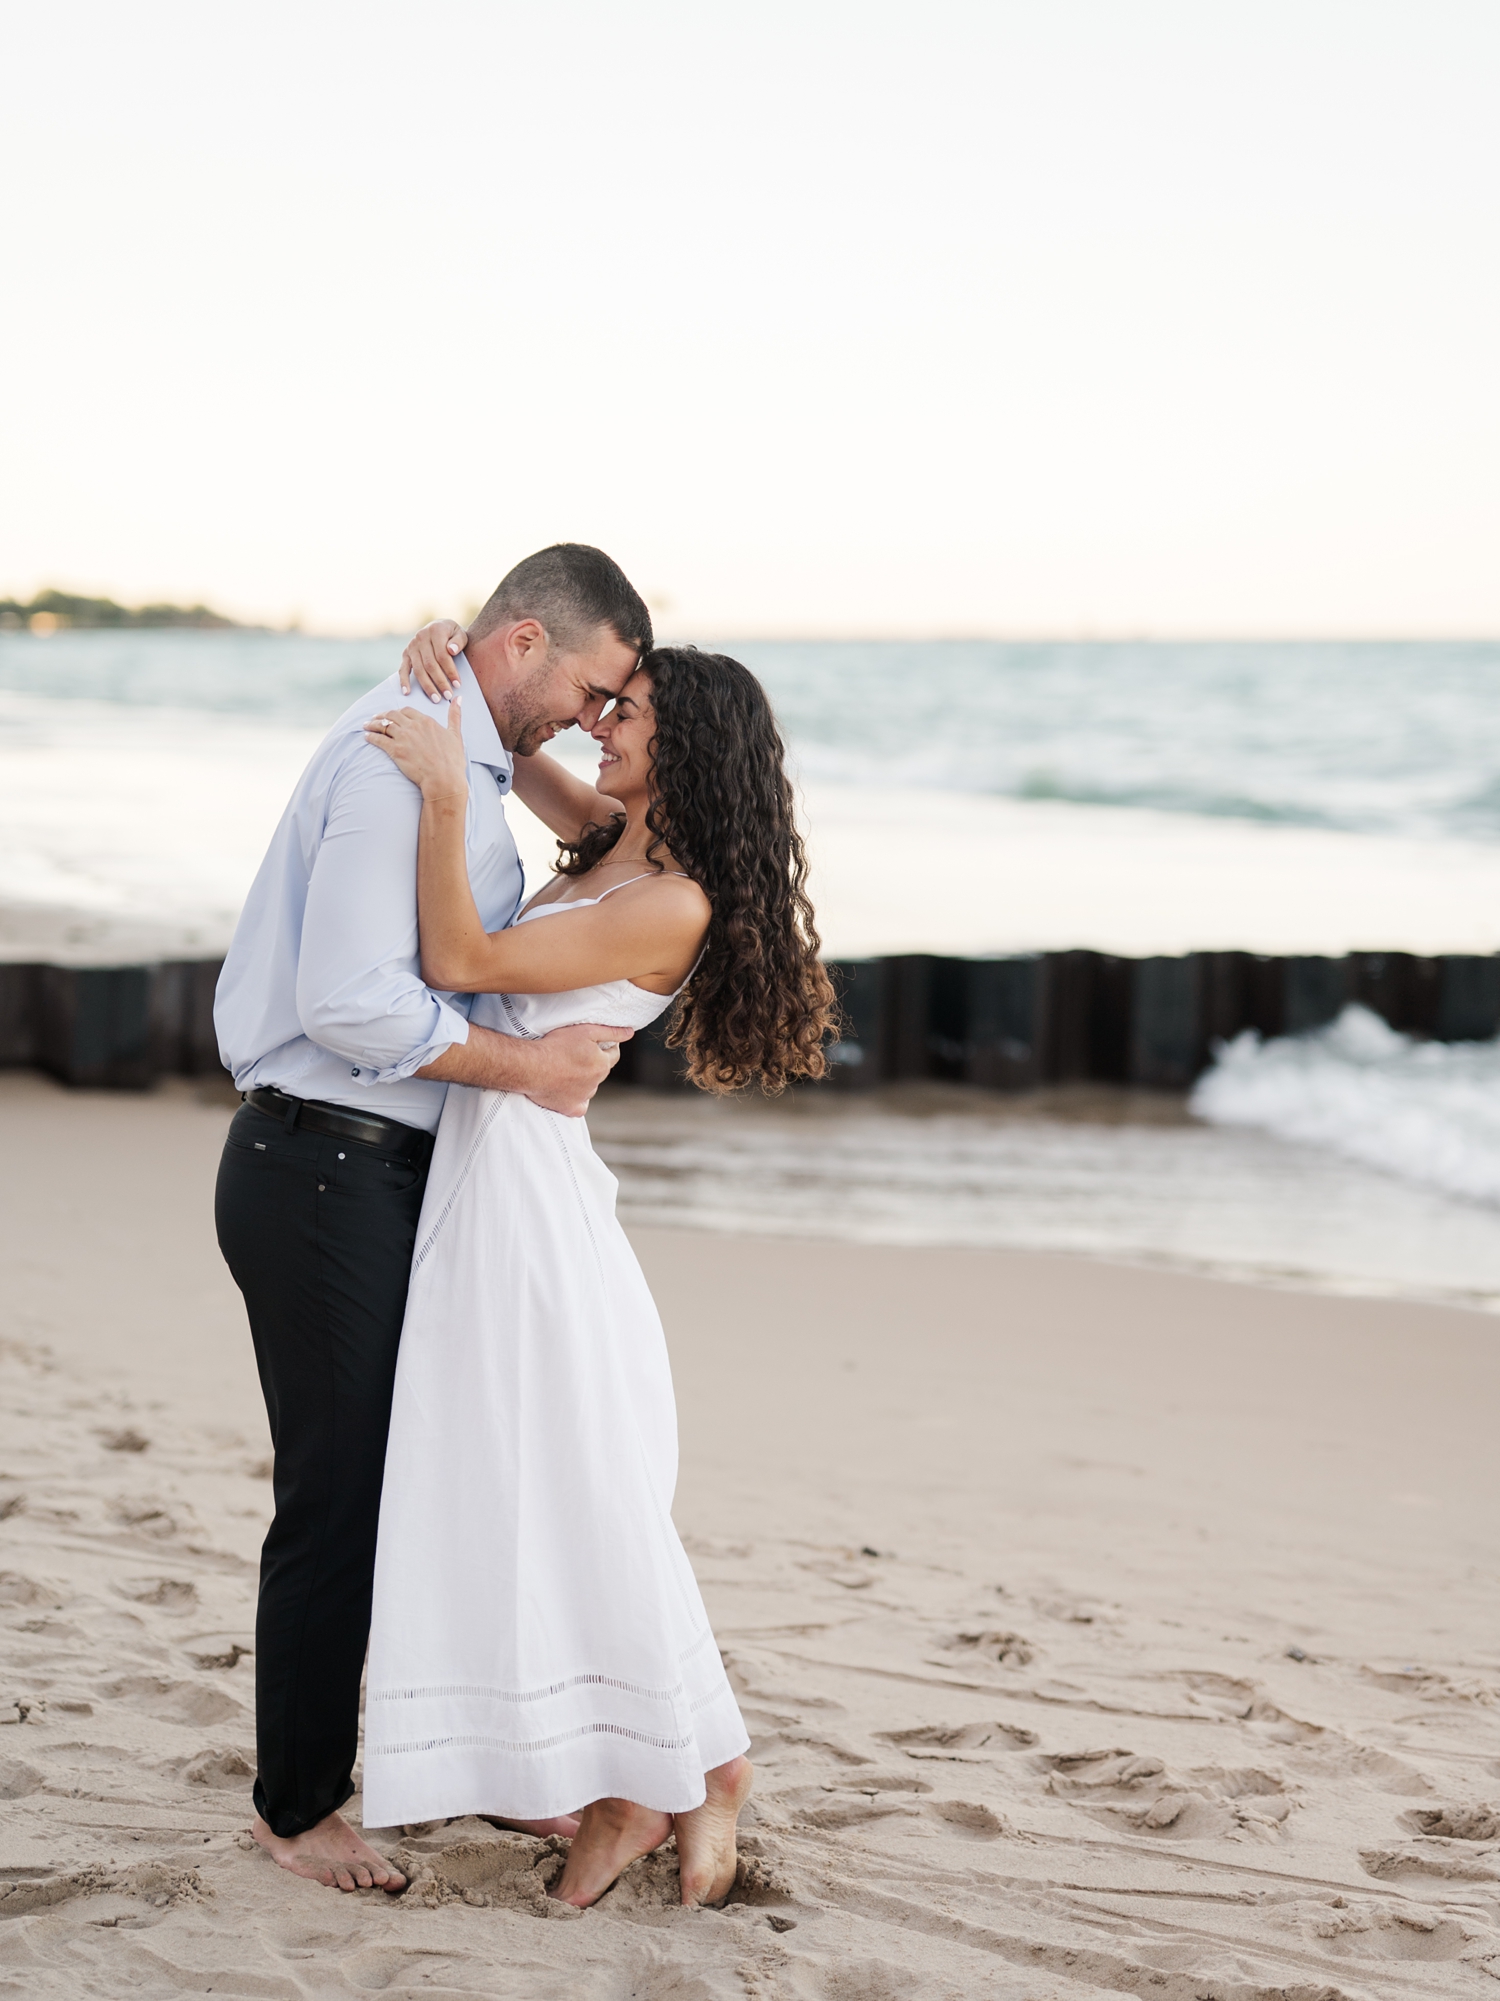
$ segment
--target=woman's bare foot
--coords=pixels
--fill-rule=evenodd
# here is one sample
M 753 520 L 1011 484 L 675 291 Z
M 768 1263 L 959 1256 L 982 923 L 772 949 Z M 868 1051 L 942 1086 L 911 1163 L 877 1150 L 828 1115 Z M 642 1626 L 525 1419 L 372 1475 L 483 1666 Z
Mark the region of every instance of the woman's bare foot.
M 577 1835 L 580 1824 L 579 1816 L 566 1815 L 540 1820 L 526 1820 L 507 1818 L 494 1815 L 481 1816 L 496 1827 L 518 1831 L 534 1836 L 545 1837 L 555 1835 L 572 1840 Z
M 583 1909 L 596 1901 L 632 1862 L 660 1846 L 672 1832 L 672 1817 L 621 1799 L 600 1799 L 584 1809 L 561 1877 L 549 1895 Z
M 705 1774 L 706 1799 L 702 1806 L 675 1816 L 682 1902 L 684 1906 L 721 1904 L 734 1886 L 737 1867 L 736 1830 L 738 1815 L 751 1790 L 754 1769 L 746 1758 L 740 1757 Z
M 406 1888 L 405 1876 L 372 1848 L 336 1811 L 307 1831 L 293 1837 L 278 1837 L 260 1816 L 254 1817 L 252 1837 L 278 1865 L 294 1874 L 346 1892 L 377 1886 L 394 1895 Z

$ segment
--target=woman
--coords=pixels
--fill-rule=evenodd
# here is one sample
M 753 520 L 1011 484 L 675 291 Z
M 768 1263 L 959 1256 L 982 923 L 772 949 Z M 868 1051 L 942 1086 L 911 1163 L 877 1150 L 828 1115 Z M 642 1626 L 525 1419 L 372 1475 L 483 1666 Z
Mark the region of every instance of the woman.
M 676 1833 L 684 1904 L 721 1902 L 735 1880 L 735 1823 L 751 1782 L 747 1737 L 670 1512 L 676 1473 L 675 1405 L 660 1318 L 614 1211 L 615 1181 L 592 1151 L 586 1127 L 505 1093 L 449 1090 L 420 1222 L 398 1370 L 380 1521 L 367 1700 L 364 1801 L 367 1824 L 390 1825 L 480 1812 L 545 1827 L 583 1808 L 555 1895 L 580 1907 L 596 1900 L 630 1862 Z M 582 1020 L 640 1030 L 677 1001 L 671 1037 L 698 1086 L 718 1093 L 821 1074 L 832 994 L 821 968 L 780 739 L 764 692 L 746 668 L 724 657 L 671 647 L 651 653 L 593 732 L 603 755 L 594 789 L 542 754 L 516 761 L 515 789 L 560 838 L 559 872 L 504 933 L 486 935 L 469 890 L 462 843 L 467 796 L 458 701 L 445 727 L 410 709 L 373 721 L 370 736 L 422 790 L 418 886 L 423 975 L 434 988 L 477 993 L 472 1019 L 523 1037 Z

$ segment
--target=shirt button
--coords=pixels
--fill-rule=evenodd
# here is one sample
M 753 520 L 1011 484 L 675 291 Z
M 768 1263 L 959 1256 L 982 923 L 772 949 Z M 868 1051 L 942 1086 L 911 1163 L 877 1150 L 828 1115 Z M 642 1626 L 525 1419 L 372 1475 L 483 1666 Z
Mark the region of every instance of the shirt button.
M 359 1067 L 353 1067 L 350 1074 L 354 1077 L 358 1077 L 361 1073 Z
M 318 1184 L 318 1192 L 326 1192 L 326 1184 Z
M 344 1153 L 340 1152 L 337 1156 L 338 1160 L 343 1161 L 346 1157 Z

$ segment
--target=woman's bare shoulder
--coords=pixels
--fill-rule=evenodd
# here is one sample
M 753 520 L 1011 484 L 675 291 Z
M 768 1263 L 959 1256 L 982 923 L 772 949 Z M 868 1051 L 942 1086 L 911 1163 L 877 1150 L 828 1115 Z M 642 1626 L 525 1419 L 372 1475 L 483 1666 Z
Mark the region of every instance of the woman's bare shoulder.
M 639 881 L 624 885 L 603 904 L 604 910 L 614 906 L 616 913 L 633 922 L 646 921 L 656 928 L 666 923 L 685 932 L 695 928 L 700 931 L 706 927 L 712 916 L 711 901 L 700 885 L 685 873 L 670 871 L 657 875 L 643 876 Z

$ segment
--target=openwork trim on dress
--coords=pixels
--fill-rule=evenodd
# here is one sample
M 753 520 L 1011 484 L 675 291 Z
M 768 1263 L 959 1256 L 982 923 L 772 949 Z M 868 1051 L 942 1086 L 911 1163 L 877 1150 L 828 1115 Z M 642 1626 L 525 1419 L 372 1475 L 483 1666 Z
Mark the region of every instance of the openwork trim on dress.
M 511 996 L 505 993 L 496 995 L 517 1036 L 526 1039 L 538 1040 L 543 1038 L 524 1024 Z
M 707 1644 L 713 1640 L 712 1628 L 705 1625 L 698 1635 L 679 1656 L 679 1663 L 685 1667 L 702 1649 Z
M 613 1723 L 591 1723 L 543 1740 L 511 1740 L 479 1735 L 457 1735 L 433 1738 L 406 1744 L 367 1747 L 365 1757 L 428 1752 L 441 1749 L 488 1749 L 529 1754 L 545 1752 L 588 1736 L 603 1734 L 622 1738 L 663 1751 L 682 1751 L 692 1748 L 697 1740 L 691 1735 L 674 1738 L 656 1736 Z
M 476 1697 L 519 1704 L 525 1704 L 558 1696 L 580 1686 L 607 1687 L 653 1701 L 674 1701 L 686 1695 L 682 1681 L 667 1689 L 653 1689 L 591 1670 L 534 1689 L 517 1691 L 481 1684 L 451 1684 L 368 1690 L 368 1702 L 388 1702 L 455 1697 Z M 685 1667 L 713 1636 L 711 1628 L 705 1626 L 678 1658 Z
M 496 1093 L 494 1102 L 486 1111 L 443 1206 L 426 1238 L 416 1252 L 413 1261 L 413 1273 L 419 1268 L 428 1256 L 451 1213 L 472 1169 L 480 1147 L 509 1093 Z
M 369 1701 L 402 1701 L 454 1697 L 477 1697 L 519 1704 L 526 1704 L 554 1697 L 580 1686 L 606 1687 L 653 1701 L 673 1702 L 686 1693 L 680 1682 L 671 1689 L 657 1690 L 598 1673 L 585 1673 L 533 1690 L 519 1692 L 481 1685 L 436 1685 L 402 1689 L 369 1691 Z

